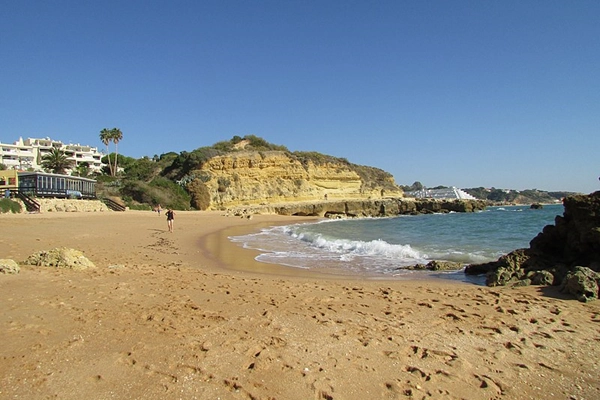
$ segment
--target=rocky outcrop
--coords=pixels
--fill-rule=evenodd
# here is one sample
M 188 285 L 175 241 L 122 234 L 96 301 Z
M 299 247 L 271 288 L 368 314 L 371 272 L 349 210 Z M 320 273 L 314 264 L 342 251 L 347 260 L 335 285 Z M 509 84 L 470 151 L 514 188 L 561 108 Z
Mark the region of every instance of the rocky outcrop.
M 40 213 L 49 212 L 101 212 L 110 211 L 104 203 L 98 200 L 67 199 L 66 199 L 40 198 L 35 200 L 40 204 Z
M 50 198 L 35 198 L 36 202 L 40 205 L 39 213 L 60 212 L 103 212 L 112 211 L 102 201 L 98 200 L 68 199 Z M 21 200 L 15 198 L 15 201 L 20 202 L 22 211 L 27 209 Z
M 589 195 L 578 195 L 564 198 L 564 216 L 556 216 L 554 225 L 547 225 L 530 243 L 530 248 L 516 250 L 493 262 L 467 266 L 465 270 L 466 274 L 486 274 L 486 283 L 490 286 L 513 284 L 525 285 L 530 284 L 561 285 L 564 291 L 576 295 L 580 300 L 597 298 L 600 288 L 594 274 L 600 271 L 600 191 Z M 576 285 L 573 281 L 584 282 Z M 579 285 L 582 289 L 573 289 Z
M 401 197 L 403 192 L 395 183 L 391 175 L 375 168 L 363 167 L 358 169 L 348 163 L 330 161 L 317 163 L 309 159 L 302 160 L 282 151 L 240 151 L 210 158 L 186 177 L 188 190 L 194 199 L 200 199 L 195 206 L 201 209 L 217 209 L 224 210 L 234 207 L 284 203 L 291 202 L 343 199 L 379 199 L 391 197 Z
M 14 260 L 10 259 L 0 259 L 0 273 L 5 274 L 17 274 L 21 271 L 19 266 Z
M 81 270 L 89 268 L 93 268 L 96 266 L 80 251 L 75 249 L 63 248 L 56 248 L 48 251 L 41 251 L 31 255 L 26 259 L 25 264 L 39 266 L 53 267 L 76 270 Z
M 331 218 L 382 217 L 387 217 L 401 215 L 414 215 L 426 213 L 465 212 L 471 212 L 485 209 L 487 203 L 477 200 L 464 200 L 442 201 L 428 200 L 424 201 L 399 198 L 390 198 L 388 199 L 361 199 L 293 202 L 277 204 L 268 204 L 249 206 L 235 207 L 228 210 L 228 215 L 240 216 L 244 217 L 254 214 L 272 214 L 296 216 L 313 216 Z

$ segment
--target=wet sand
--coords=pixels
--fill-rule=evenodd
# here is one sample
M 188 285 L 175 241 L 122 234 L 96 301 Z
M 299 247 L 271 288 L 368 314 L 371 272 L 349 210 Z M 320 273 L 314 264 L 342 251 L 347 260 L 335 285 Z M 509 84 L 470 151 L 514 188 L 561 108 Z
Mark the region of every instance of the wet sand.
M 583 304 L 563 297 L 555 290 L 536 287 L 516 288 L 490 288 L 452 281 L 370 281 L 326 276 L 254 261 L 255 252 L 241 248 L 225 239 L 233 231 L 243 233 L 274 224 L 297 222 L 297 217 L 256 216 L 251 220 L 224 216 L 217 212 L 177 212 L 174 233 L 168 233 L 165 216 L 150 212 L 0 215 L 2 257 L 20 261 L 35 252 L 63 246 L 82 250 L 97 267 L 81 272 L 23 265 L 19 275 L 0 275 L 0 296 L 3 310 L 0 316 L 0 398 L 51 399 L 422 399 L 600 399 L 600 303 Z

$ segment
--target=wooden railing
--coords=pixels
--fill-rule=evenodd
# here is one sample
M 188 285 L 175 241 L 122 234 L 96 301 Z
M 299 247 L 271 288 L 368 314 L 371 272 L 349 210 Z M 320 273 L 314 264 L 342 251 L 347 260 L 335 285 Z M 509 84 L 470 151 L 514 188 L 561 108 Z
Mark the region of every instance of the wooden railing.
M 11 196 L 15 196 L 21 200 L 24 204 L 27 211 L 30 212 L 39 212 L 40 210 L 40 204 L 32 198 L 25 193 L 21 191 L 16 189 L 12 189 L 11 191 L 10 189 Z
M 108 208 L 114 211 L 118 211 L 122 212 L 126 210 L 126 207 L 108 198 L 101 198 L 100 200 L 106 204 Z

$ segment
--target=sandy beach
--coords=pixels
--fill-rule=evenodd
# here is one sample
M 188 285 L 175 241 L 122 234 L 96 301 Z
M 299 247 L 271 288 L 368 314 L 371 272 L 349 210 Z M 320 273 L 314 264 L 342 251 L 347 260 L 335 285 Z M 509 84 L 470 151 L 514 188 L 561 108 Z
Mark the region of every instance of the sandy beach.
M 300 221 L 295 217 L 255 216 L 252 220 L 225 216 L 218 212 L 176 212 L 174 233 L 168 233 L 165 216 L 150 212 L 132 211 L 125 212 L 0 215 L 2 257 L 21 262 L 33 253 L 58 247 L 81 249 L 97 268 L 79 271 L 21 265 L 20 275 L 0 275 L 0 334 L 0 399 L 403 399 L 600 399 L 600 302 L 584 304 L 564 297 L 553 288 L 491 288 L 453 281 L 428 280 L 410 281 L 338 279 L 253 261 L 255 254 L 226 240 L 232 232 L 249 232 L 264 226 Z

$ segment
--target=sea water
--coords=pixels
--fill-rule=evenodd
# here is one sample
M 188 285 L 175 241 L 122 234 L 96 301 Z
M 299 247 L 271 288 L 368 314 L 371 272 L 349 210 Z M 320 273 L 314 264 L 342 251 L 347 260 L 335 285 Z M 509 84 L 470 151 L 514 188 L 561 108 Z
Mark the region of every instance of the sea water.
M 303 223 L 266 228 L 256 233 L 229 238 L 235 243 L 260 251 L 257 261 L 337 275 L 356 276 L 368 279 L 404 279 L 417 276 L 427 276 L 469 281 L 474 279 L 465 276 L 463 271 L 447 273 L 417 272 L 405 268 L 417 264 L 425 264 L 432 260 L 442 260 L 458 262 L 464 264 L 481 263 L 495 260 L 515 249 L 529 247 L 529 243 L 546 225 L 553 224 L 557 215 L 562 215 L 564 210 L 562 204 L 545 206 L 541 209 L 532 209 L 528 206 L 489 207 L 483 211 L 471 213 L 450 213 L 392 217 L 337 220 L 327 220 L 314 223 Z

